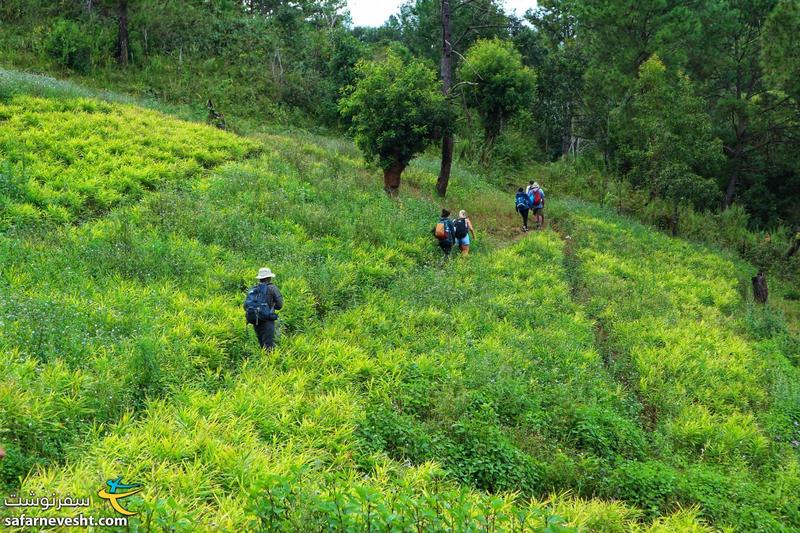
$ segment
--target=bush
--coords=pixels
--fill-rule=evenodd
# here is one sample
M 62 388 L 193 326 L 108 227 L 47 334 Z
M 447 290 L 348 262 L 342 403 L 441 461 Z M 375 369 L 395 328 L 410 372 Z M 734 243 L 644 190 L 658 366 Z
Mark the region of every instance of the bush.
M 485 411 L 474 416 L 458 422 L 454 425 L 451 435 L 453 440 L 446 445 L 446 466 L 458 480 L 472 484 L 478 489 L 493 492 L 512 491 L 517 490 L 527 495 L 534 494 L 541 476 L 540 467 L 532 458 L 515 447 L 492 419 L 492 414 Z
M 511 125 L 503 130 L 492 147 L 491 164 L 493 168 L 497 166 L 510 171 L 518 171 L 535 161 L 543 159 L 538 143 L 531 143 L 526 131 L 531 126 L 531 119 L 527 117 L 514 120 Z
M 413 464 L 420 464 L 438 456 L 437 444 L 423 425 L 406 415 L 401 415 L 389 406 L 378 403 L 368 407 L 365 419 L 359 426 L 357 435 L 364 444 L 365 449 L 372 451 L 385 451 L 392 458 L 402 462 L 407 461 Z
M 646 445 L 644 434 L 641 429 L 631 422 L 608 410 L 600 407 L 592 406 L 580 408 L 576 411 L 571 425 L 570 434 L 576 446 L 580 449 L 590 451 L 605 459 L 613 459 L 620 456 L 630 459 L 640 459 L 645 455 Z
M 667 513 L 675 499 L 679 477 L 676 471 L 661 462 L 653 461 L 642 462 L 634 461 L 624 461 L 613 470 L 608 480 L 605 491 L 608 497 L 620 499 L 641 509 L 650 517 L 654 517 Z
M 92 68 L 92 61 L 91 54 L 92 48 L 91 37 L 83 27 L 72 21 L 60 19 L 55 22 L 45 42 L 45 52 L 60 65 L 86 75 Z

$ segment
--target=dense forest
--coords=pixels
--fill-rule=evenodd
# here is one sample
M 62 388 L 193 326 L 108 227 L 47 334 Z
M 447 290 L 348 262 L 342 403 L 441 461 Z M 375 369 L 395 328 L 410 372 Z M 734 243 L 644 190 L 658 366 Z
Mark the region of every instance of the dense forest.
M 350 122 L 338 112 L 338 100 L 354 87 L 358 62 L 384 58 L 388 52 L 400 58 L 394 70 L 414 60 L 438 74 L 446 100 L 448 128 L 436 128 L 448 166 L 451 155 L 501 169 L 563 158 L 580 158 L 625 180 L 634 190 L 646 193 L 642 210 L 651 202 L 664 202 L 666 226 L 678 225 L 678 207 L 691 206 L 699 211 L 721 211 L 738 205 L 748 213 L 750 227 L 767 230 L 800 224 L 800 106 L 798 102 L 800 44 L 793 38 L 800 26 L 800 9 L 796 0 L 682 2 L 667 0 L 544 0 L 521 18 L 505 13 L 500 2 L 492 0 L 410 0 L 380 28 L 352 27 L 344 0 L 282 2 L 277 0 L 138 0 L 6 0 L 0 7 L 4 59 L 28 66 L 53 62 L 75 73 L 120 80 L 123 68 L 126 88 L 173 102 L 204 103 L 210 98 L 223 114 L 346 129 Z

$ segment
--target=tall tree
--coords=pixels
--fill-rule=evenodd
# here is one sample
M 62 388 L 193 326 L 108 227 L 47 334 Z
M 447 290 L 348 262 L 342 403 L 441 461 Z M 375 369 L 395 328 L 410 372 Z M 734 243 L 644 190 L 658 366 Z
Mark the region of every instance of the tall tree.
M 689 79 L 680 73 L 671 73 L 657 56 L 653 56 L 640 66 L 631 102 L 618 134 L 623 146 L 621 150 L 622 167 L 627 169 L 627 176 L 635 185 L 648 189 L 653 197 L 661 197 L 669 200 L 673 208 L 671 224 L 673 234 L 677 234 L 679 205 L 685 201 L 700 207 L 708 207 L 719 192 L 713 178 L 717 165 L 722 158 L 721 141 L 714 137 L 711 119 L 707 112 L 704 100 L 695 95 Z
M 581 119 L 576 125 L 580 130 L 580 135 L 591 140 L 602 153 L 606 161 L 611 163 L 617 146 L 610 125 L 613 114 L 629 102 L 641 64 L 656 52 L 667 65 L 679 65 L 684 59 L 683 49 L 686 42 L 694 42 L 701 29 L 692 11 L 680 0 L 565 0 L 553 3 L 568 16 L 566 28 L 575 32 L 586 64 L 583 80 Z
M 770 92 L 760 61 L 764 24 L 776 1 L 772 0 L 725 0 L 704 5 L 699 9 L 708 37 L 704 43 L 703 61 L 700 66 L 692 66 L 695 78 L 703 81 L 704 91 L 715 116 L 715 121 L 722 139 L 727 162 L 724 178 L 722 208 L 726 209 L 735 202 L 741 191 L 748 191 L 748 196 L 755 190 L 761 188 L 775 164 L 775 147 L 785 142 L 785 116 L 788 100 Z
M 544 129 L 545 152 L 551 152 L 549 143 L 552 138 L 557 143 L 561 156 L 567 156 L 577 149 L 576 123 L 580 113 L 581 96 L 586 59 L 577 37 L 578 22 L 573 0 L 541 0 L 537 5 L 537 9 L 530 11 L 527 15 L 528 21 L 533 24 L 544 45 L 545 54 L 537 68 L 537 96 L 536 115 Z
M 506 35 L 508 31 L 509 21 L 496 0 L 412 0 L 402 6 L 399 20 L 402 29 L 403 41 L 415 54 L 439 61 L 443 93 L 449 103 L 454 85 L 454 55 L 460 55 L 469 45 L 482 36 Z M 451 171 L 454 147 L 454 134 L 448 133 L 442 137 L 442 154 L 440 170 L 436 187 L 437 193 L 444 198 L 448 187 Z M 441 37 L 439 46 L 433 40 L 437 36 Z
M 453 68 L 452 64 L 453 56 L 451 11 L 451 0 L 441 0 L 442 42 L 442 53 L 440 66 L 442 83 L 442 91 L 446 99 L 448 99 L 453 85 Z M 441 165 L 436 187 L 437 192 L 441 197 L 445 197 L 450 178 L 454 147 L 454 134 L 448 130 L 442 137 L 442 148 Z
M 800 0 L 781 0 L 766 21 L 763 38 L 762 64 L 766 72 L 768 79 L 773 86 L 785 92 L 795 100 L 795 104 L 800 103 Z
M 124 66 L 128 64 L 129 56 L 129 43 L 128 20 L 128 0 L 118 0 L 117 5 L 118 30 L 117 47 L 117 60 L 120 65 Z

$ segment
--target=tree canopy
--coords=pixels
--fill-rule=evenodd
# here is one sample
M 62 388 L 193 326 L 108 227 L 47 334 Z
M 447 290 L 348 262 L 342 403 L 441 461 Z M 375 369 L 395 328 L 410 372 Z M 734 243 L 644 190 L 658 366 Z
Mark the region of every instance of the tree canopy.
M 491 145 L 497 137 L 505 124 L 515 113 L 530 103 L 533 97 L 535 88 L 535 75 L 531 69 L 523 65 L 521 55 L 511 42 L 497 39 L 477 41 L 468 51 L 460 69 L 460 77 L 467 86 L 465 90 L 469 104 L 478 110 L 482 120 L 487 144 Z
M 376 162 L 384 171 L 385 187 L 388 193 L 394 193 L 400 186 L 400 175 L 413 157 L 431 144 L 451 125 L 444 99 L 434 70 L 421 59 L 404 60 L 397 52 L 390 52 L 385 59 L 360 62 L 356 68 L 357 81 L 340 101 L 340 111 L 351 123 L 350 129 L 357 145 L 368 160 Z

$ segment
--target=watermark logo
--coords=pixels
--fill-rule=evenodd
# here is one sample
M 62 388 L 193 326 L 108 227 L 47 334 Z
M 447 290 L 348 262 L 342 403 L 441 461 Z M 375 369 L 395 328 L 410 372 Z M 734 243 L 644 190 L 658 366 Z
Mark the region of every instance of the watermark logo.
M 104 489 L 98 492 L 98 496 L 107 500 L 113 509 L 122 515 L 131 516 L 137 514 L 129 511 L 122 506 L 119 501 L 142 491 L 142 484 L 122 484 L 122 476 L 105 482 L 108 486 L 108 490 Z

